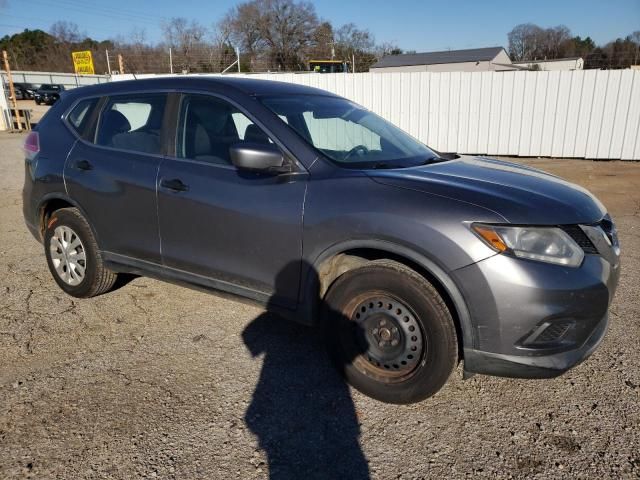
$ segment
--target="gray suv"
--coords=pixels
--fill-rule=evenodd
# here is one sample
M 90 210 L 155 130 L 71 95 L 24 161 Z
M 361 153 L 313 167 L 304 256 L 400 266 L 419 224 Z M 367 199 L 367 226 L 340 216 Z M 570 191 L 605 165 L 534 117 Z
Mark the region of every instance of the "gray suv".
M 111 290 L 119 273 L 147 275 L 234 294 L 260 302 L 282 315 L 304 323 L 322 325 L 333 359 L 348 381 L 363 392 L 384 402 L 409 403 L 427 398 L 443 386 L 457 362 L 463 360 L 465 372 L 528 378 L 555 377 L 586 358 L 603 339 L 620 270 L 617 232 L 604 206 L 584 189 L 541 171 L 492 159 L 438 153 L 371 112 L 343 98 L 316 89 L 282 83 L 220 77 L 170 77 L 83 87 L 64 93 L 25 141 L 24 218 L 33 235 L 42 242 L 53 278 L 64 291 L 76 297 L 91 297 Z

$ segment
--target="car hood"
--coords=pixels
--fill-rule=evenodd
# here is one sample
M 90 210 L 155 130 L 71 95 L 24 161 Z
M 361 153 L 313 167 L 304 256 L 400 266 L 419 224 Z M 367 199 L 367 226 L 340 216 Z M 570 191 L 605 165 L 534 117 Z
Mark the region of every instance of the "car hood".
M 592 223 L 599 221 L 606 213 L 605 207 L 587 190 L 553 175 L 522 165 L 481 157 L 462 156 L 458 159 L 416 167 L 401 169 L 368 171 L 368 175 L 376 182 L 387 185 L 415 190 L 435 195 L 447 197 L 486 208 L 503 217 L 507 222 L 519 224 L 535 224 L 542 225 Z

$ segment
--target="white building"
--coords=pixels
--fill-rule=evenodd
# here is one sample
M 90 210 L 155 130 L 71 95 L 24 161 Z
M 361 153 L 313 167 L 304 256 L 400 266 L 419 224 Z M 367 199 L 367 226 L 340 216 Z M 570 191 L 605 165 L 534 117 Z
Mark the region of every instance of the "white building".
M 496 71 L 513 70 L 509 56 L 503 47 L 483 48 L 409 54 L 391 55 L 385 56 L 370 68 L 370 72 L 414 72 L 418 71 L 445 72 L 462 71 L 466 72 L 481 71 Z
M 521 62 L 512 62 L 513 65 L 517 67 L 522 67 L 522 69 L 530 70 L 553 71 L 583 70 L 584 66 L 584 60 L 580 57 L 573 57 L 569 58 L 565 58 L 548 60 L 537 60 Z

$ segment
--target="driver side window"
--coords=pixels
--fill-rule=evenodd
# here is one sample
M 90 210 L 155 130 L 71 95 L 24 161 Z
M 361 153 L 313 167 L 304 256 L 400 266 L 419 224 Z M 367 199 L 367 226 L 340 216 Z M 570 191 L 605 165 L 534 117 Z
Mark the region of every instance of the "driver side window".
M 178 158 L 182 158 L 196 160 L 214 164 L 231 165 L 229 149 L 232 145 L 245 142 L 269 144 L 273 143 L 266 133 L 235 107 L 221 99 L 209 95 L 184 95 L 181 106 L 176 148 Z

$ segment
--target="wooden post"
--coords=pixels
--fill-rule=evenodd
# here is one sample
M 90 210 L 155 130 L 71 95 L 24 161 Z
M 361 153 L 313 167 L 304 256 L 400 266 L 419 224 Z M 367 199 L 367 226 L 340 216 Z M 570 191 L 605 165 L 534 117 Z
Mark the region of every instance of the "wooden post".
M 124 74 L 124 65 L 123 58 L 121 54 L 118 54 L 118 62 L 119 66 L 120 74 Z
M 12 100 L 13 108 L 16 118 L 18 127 L 18 131 L 22 131 L 22 126 L 21 122 L 16 98 L 15 91 L 10 68 L 8 58 L 7 52 L 3 49 L 3 55 L 4 67 L 7 74 L 9 86 L 10 94 Z M 11 123 L 10 127 L 13 131 L 13 121 L 11 118 Z

